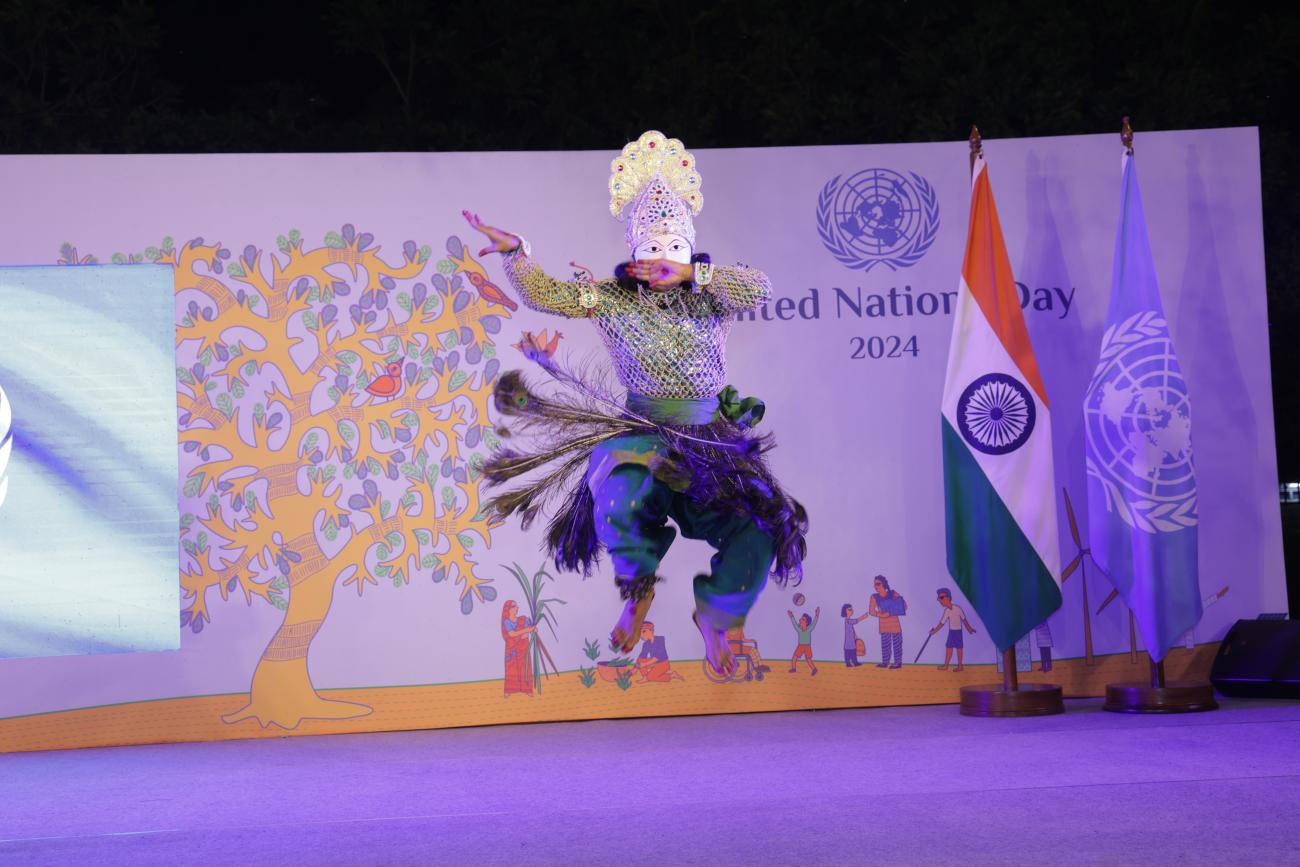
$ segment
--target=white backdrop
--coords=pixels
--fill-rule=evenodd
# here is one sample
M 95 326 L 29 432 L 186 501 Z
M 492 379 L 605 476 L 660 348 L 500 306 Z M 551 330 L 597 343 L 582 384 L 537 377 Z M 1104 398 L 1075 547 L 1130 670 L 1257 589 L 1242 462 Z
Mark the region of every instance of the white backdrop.
M 777 289 L 767 317 L 737 324 L 730 345 L 731 380 L 743 393 L 762 396 L 780 443 L 772 464 L 812 517 L 804 608 L 823 608 L 815 645 L 817 658 L 840 658 L 840 604 L 865 610 L 874 574 L 884 573 L 910 602 L 905 651 L 909 662 L 938 616 L 935 588 L 954 585 L 946 573 L 938 410 L 951 316 L 889 308 L 932 292 L 921 310 L 955 289 L 964 245 L 969 194 L 967 144 L 947 143 L 696 151 L 706 205 L 697 222 L 699 248 L 721 263 L 740 260 L 766 270 Z M 574 259 L 604 274 L 625 255 L 621 226 L 609 217 L 605 189 L 609 152 L 432 154 L 2 157 L 0 176 L 10 220 L 0 242 L 2 264 L 53 264 L 64 241 L 107 262 L 112 252 L 139 250 L 165 236 L 212 238 L 237 251 L 249 243 L 274 251 L 274 238 L 294 227 L 314 243 L 346 222 L 374 235 L 395 262 L 406 237 L 441 251 L 450 233 L 480 245 L 458 216 L 462 207 L 528 237 L 541 264 L 563 277 Z M 1137 155 L 1164 303 L 1193 398 L 1193 434 L 1201 496 L 1200 565 L 1203 594 L 1231 588 L 1196 630 L 1197 642 L 1216 641 L 1236 618 L 1285 609 L 1267 338 L 1257 135 L 1253 128 L 1139 134 Z M 984 142 L 1012 266 L 1032 301 L 1025 313 L 1052 404 L 1058 488 L 1068 487 L 1081 521 L 1086 517 L 1080 405 L 1101 340 L 1118 207 L 1120 144 L 1109 135 Z M 501 591 L 497 601 L 463 616 L 448 583 L 416 582 L 400 590 L 381 585 L 362 598 L 341 589 L 310 652 L 316 688 L 459 682 L 501 677 L 500 601 L 512 595 L 504 564 L 540 564 L 539 529 L 525 535 L 511 525 L 478 555 Z M 283 616 L 275 607 L 231 602 L 200 636 L 185 630 L 180 652 L 0 661 L 0 716 L 145 699 L 245 691 L 259 655 Z M 886 169 L 935 197 L 904 229 L 932 233 L 931 244 L 910 267 L 850 268 L 835 258 L 819 236 L 819 198 L 831 180 Z M 581 665 L 582 638 L 607 634 L 619 607 L 607 570 L 588 580 L 560 575 L 561 637 L 551 648 L 562 670 Z M 668 556 L 653 616 L 675 657 L 699 657 L 688 579 L 708 561 L 704 546 L 680 540 Z M 789 593 L 768 587 L 747 628 L 777 658 L 792 646 Z M 591 326 L 520 311 L 497 340 L 506 367 L 525 363 L 508 345 L 520 329 L 560 328 L 571 351 L 600 351 Z M 1071 578 L 1052 626 L 1057 658 L 1083 654 L 1079 582 Z M 1091 621 L 1098 653 L 1128 650 L 1128 616 L 1119 602 Z M 968 639 L 968 661 L 991 662 L 995 651 L 982 632 Z M 1088 592 L 1093 609 L 1110 589 L 1094 576 Z M 1074 555 L 1061 507 L 1062 563 Z M 503 285 L 499 263 L 487 261 L 488 272 Z M 870 660 L 879 651 L 863 623 Z M 923 662 L 941 659 L 942 649 L 931 645 Z M 901 357 L 868 357 L 897 346 Z M 845 302 L 864 297 L 862 316 Z

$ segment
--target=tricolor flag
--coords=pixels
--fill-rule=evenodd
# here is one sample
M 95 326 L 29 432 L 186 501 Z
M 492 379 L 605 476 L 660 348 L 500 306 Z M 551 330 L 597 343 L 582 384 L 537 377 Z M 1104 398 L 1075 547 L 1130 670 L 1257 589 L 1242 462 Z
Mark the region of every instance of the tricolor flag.
M 1114 258 L 1111 295 L 1100 357 L 1084 400 L 1091 556 L 1106 573 L 1134 615 L 1151 658 L 1157 661 L 1200 619 L 1203 610 L 1197 571 L 1197 491 L 1192 455 L 1188 391 L 1174 349 L 1161 302 L 1133 158 L 1126 151 L 1122 166 L 1121 211 Z
M 974 163 L 968 236 L 949 352 L 942 407 L 942 430 L 946 504 L 947 560 L 950 573 L 979 614 L 999 650 L 1006 649 L 1060 606 L 1059 560 L 1049 403 L 1026 327 L 996 211 L 985 162 L 981 155 Z

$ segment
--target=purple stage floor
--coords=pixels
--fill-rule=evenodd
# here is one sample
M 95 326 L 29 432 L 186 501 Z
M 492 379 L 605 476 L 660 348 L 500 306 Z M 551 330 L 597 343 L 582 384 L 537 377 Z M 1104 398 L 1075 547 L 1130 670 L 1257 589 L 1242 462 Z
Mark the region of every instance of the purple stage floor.
M 608 864 L 1138 864 L 1300 864 L 1300 703 L 1226 701 L 1219 712 L 1171 717 L 1111 715 L 1088 699 L 1069 702 L 1066 716 L 1017 720 L 967 719 L 950 706 L 569 723 L 0 755 L 0 864 L 338 864 Z

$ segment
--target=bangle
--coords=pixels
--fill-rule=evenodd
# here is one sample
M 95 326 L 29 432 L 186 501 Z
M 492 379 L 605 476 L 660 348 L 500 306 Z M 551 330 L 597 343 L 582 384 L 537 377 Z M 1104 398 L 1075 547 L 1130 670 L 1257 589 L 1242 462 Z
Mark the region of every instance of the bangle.
M 710 283 L 713 275 L 713 266 L 711 262 L 701 261 L 694 264 L 694 283 L 698 286 L 705 286 Z

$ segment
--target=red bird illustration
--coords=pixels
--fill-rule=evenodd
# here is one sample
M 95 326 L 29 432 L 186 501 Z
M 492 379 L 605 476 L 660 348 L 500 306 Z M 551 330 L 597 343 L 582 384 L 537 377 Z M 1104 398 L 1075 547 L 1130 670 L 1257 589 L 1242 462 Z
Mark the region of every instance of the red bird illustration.
M 521 342 L 512 345 L 531 360 L 538 361 L 542 358 L 551 359 L 558 347 L 558 343 L 563 335 L 557 331 L 554 337 L 549 337 L 547 330 L 543 330 L 540 334 L 536 335 L 528 331 L 522 333 Z
M 388 363 L 386 367 L 387 373 L 378 376 L 365 386 L 365 391 L 374 396 L 387 400 L 396 396 L 402 389 L 402 367 L 400 363 Z
M 489 304 L 499 304 L 512 311 L 518 311 L 518 304 L 510 298 L 497 286 L 488 280 L 482 275 L 473 271 L 467 271 L 466 273 L 471 283 L 476 289 L 481 297 Z

